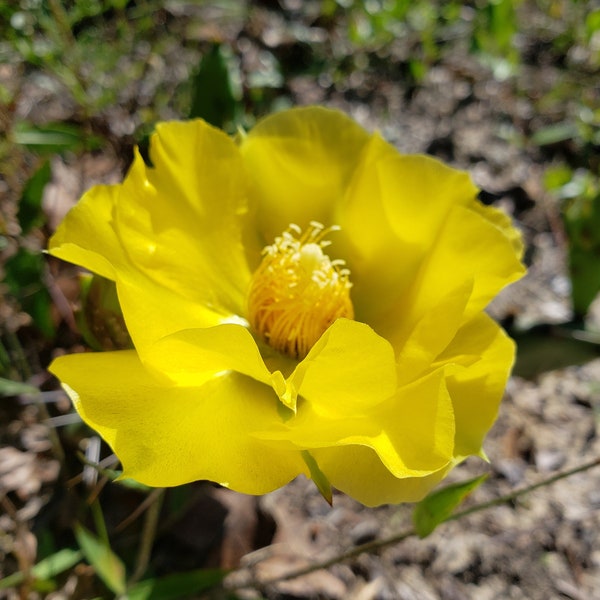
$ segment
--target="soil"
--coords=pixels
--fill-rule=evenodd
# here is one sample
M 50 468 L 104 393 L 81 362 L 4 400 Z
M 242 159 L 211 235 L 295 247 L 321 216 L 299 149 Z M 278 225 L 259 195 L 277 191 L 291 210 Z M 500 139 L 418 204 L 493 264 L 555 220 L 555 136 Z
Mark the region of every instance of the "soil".
M 313 77 L 301 73 L 286 78 L 285 98 L 293 104 L 318 103 L 342 109 L 369 129 L 377 129 L 403 152 L 432 154 L 469 171 L 482 191 L 482 199 L 510 212 L 528 244 L 529 275 L 506 291 L 490 306 L 490 313 L 516 332 L 539 325 L 542 345 L 520 355 L 497 421 L 484 446 L 490 462 L 470 459 L 453 472 L 450 482 L 489 472 L 489 479 L 468 498 L 466 506 L 490 500 L 600 456 L 600 360 L 592 349 L 583 360 L 562 345 L 551 326 L 572 319 L 565 239 L 558 202 L 545 191 L 542 174 L 549 163 L 571 155 L 568 141 L 550 149 L 528 143 L 530 133 L 543 124 L 537 100 L 563 80 L 566 72 L 538 56 L 522 65 L 517 76 L 500 81 L 475 57 L 452 49 L 415 86 L 393 71 L 360 69 L 342 85 L 324 85 Z M 248 497 L 204 483 L 188 486 L 185 506 L 176 519 L 161 523 L 151 559 L 157 574 L 202 567 L 240 568 L 225 580 L 240 598 L 387 600 L 499 600 L 600 599 L 600 467 L 541 488 L 517 501 L 444 524 L 426 539 L 411 538 L 377 552 L 365 554 L 299 578 L 274 584 L 263 582 L 294 569 L 335 556 L 368 541 L 381 540 L 410 526 L 412 505 L 368 509 L 337 492 L 330 508 L 311 482 L 302 479 L 261 498 Z M 74 514 L 93 490 L 100 495 L 110 534 L 128 530 L 131 536 L 139 534 L 139 521 L 129 530 L 121 525 L 145 498 L 137 491 L 104 484 L 84 487 L 77 452 L 89 446 L 89 432 L 81 432 L 68 402 L 44 369 L 52 355 L 84 347 L 74 325 L 71 307 L 76 302 L 77 282 L 72 268 L 49 262 L 50 291 L 57 301 L 54 318 L 60 329 L 55 347 L 48 347 L 33 331 L 28 317 L 6 299 L 0 316 L 6 339 L 16 338 L 31 372 L 28 382 L 42 389 L 43 404 L 34 403 L 27 394 L 13 396 L 0 403 L 0 577 L 33 564 L 45 541 L 38 535 L 48 529 L 66 545 L 74 543 L 68 531 Z M 27 242 L 39 248 L 70 206 L 92 184 L 120 181 L 131 141 L 126 135 L 124 145 L 51 160 L 52 179 L 45 191 L 46 226 Z M 282 33 L 290 32 L 269 7 L 254 12 L 254 20 L 221 32 L 243 51 L 241 66 L 248 76 L 265 45 L 284 58 L 289 51 Z M 35 73 L 19 73 L 28 92 L 13 109 L 18 117 L 39 121 L 48 116 L 73 117 L 73 107 L 49 93 Z M 54 592 L 17 589 L 0 591 L 0 598 L 91 598 L 98 594 L 90 568 L 80 564 Z M 111 131 L 131 131 L 140 123 L 117 107 L 102 114 Z M 34 164 L 26 162 L 8 190 L 3 219 L 10 223 L 10 209 Z M 547 360 L 539 348 L 556 345 L 560 361 Z M 31 100 L 32 94 L 44 100 L 44 113 Z M 168 492 L 164 504 L 175 502 L 176 492 Z M 255 589 L 238 587 L 250 579 Z

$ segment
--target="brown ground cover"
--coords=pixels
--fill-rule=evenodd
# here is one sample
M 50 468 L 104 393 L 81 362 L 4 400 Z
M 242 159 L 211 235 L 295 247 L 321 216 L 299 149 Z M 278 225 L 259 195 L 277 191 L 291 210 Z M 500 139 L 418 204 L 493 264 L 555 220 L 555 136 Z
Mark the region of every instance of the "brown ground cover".
M 417 80 L 410 72 L 410 56 L 421 46 L 409 35 L 349 54 L 346 20 L 316 14 L 312 3 L 263 3 L 240 15 L 204 5 L 165 10 L 158 16 L 165 39 L 159 49 L 142 45 L 135 51 L 146 54 L 145 70 L 111 103 L 89 116 L 44 70 L 9 62 L 0 66 L 0 80 L 15 91 L 11 102 L 2 108 L 2 123 L 8 133 L 16 122 L 72 122 L 105 139 L 94 151 L 81 150 L 50 156 L 51 178 L 43 193 L 43 221 L 25 235 L 19 230 L 18 207 L 24 185 L 41 164 L 39 155 L 17 146 L 5 156 L 0 183 L 4 271 L 20 246 L 39 251 L 68 208 L 94 183 L 119 181 L 130 159 L 134 135 L 149 113 L 152 119 L 183 116 L 176 101 L 154 102 L 166 89 L 176 95 L 197 59 L 217 37 L 230 45 L 238 59 L 248 107 L 261 110 L 277 101 L 293 104 L 317 103 L 343 109 L 368 128 L 377 128 L 403 152 L 426 152 L 470 171 L 485 200 L 511 213 L 527 242 L 529 274 L 496 299 L 489 311 L 514 332 L 519 342 L 519 359 L 496 424 L 485 446 L 491 464 L 471 459 L 452 475 L 454 481 L 487 472 L 491 476 L 468 500 L 469 505 L 487 501 L 599 456 L 600 370 L 597 345 L 582 343 L 555 326 L 573 319 L 567 263 L 568 240 L 561 219 L 561 203 L 544 185 L 544 173 L 554 164 L 598 174 L 598 144 L 581 136 L 551 135 L 557 124 L 571 123 L 588 107 L 598 109 L 599 76 L 576 43 L 558 50 L 554 21 L 526 2 L 516 38 L 520 60 L 512 73 L 503 76 L 462 45 L 448 41 Z M 310 482 L 300 480 L 257 500 L 203 482 L 165 493 L 150 562 L 152 574 L 163 575 L 204 567 L 241 568 L 226 580 L 231 587 L 252 579 L 255 589 L 237 589 L 238 598 L 391 600 L 600 598 L 600 468 L 592 469 L 536 491 L 516 501 L 441 526 L 426 540 L 412 538 L 374 553 L 368 553 L 298 579 L 268 585 L 259 583 L 315 560 L 325 560 L 365 542 L 384 539 L 410 525 L 411 506 L 395 506 L 367 509 L 338 493 L 331 508 Z M 6 391 L 0 403 L 0 578 L 30 567 L 51 548 L 74 547 L 73 520 L 91 521 L 89 505 L 98 497 L 115 551 L 134 566 L 147 492 L 124 488 L 83 472 L 78 453 L 89 447 L 91 433 L 79 424 L 67 399 L 45 370 L 52 356 L 85 348 L 72 315 L 78 301 L 78 278 L 73 268 L 48 258 L 41 283 L 54 301 L 48 315 L 55 333 L 42 336 L 33 316 L 4 288 L 0 308 L 4 377 L 20 379 L 41 390 L 41 395 Z M 56 579 L 57 589 L 45 591 L 21 584 L 0 592 L 0 598 L 79 598 L 112 597 L 82 562 Z M 598 310 L 590 311 L 587 328 L 600 329 Z M 342 58 L 325 62 L 328 51 Z

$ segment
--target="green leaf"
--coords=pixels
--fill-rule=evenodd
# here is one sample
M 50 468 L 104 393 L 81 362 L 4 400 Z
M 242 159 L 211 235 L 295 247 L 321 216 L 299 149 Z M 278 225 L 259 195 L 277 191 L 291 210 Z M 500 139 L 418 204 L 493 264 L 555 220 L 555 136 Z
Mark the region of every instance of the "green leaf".
M 451 515 L 454 509 L 476 488 L 489 476 L 485 474 L 473 479 L 448 486 L 438 491 L 433 492 L 416 505 L 413 514 L 413 523 L 419 537 L 424 538 L 433 532 L 437 526 L 447 520 Z
M 523 331 L 512 330 L 510 333 L 517 345 L 517 354 L 513 374 L 529 379 L 533 379 L 540 374 L 552 370 L 560 369 L 573 365 L 581 365 L 600 357 L 600 338 L 591 333 L 575 328 L 576 323 L 566 323 L 560 326 L 544 324 L 538 325 Z
M 192 571 L 168 576 L 158 579 L 149 579 L 141 582 L 135 585 L 127 591 L 127 600 L 175 600 L 210 589 L 220 583 L 228 572 L 220 569 L 200 569 Z
M 42 210 L 42 201 L 44 189 L 51 177 L 51 171 L 49 162 L 45 161 L 43 165 L 39 168 L 29 180 L 25 186 L 22 196 L 19 203 L 18 214 L 18 218 L 23 234 L 27 233 L 33 228 L 41 225 L 44 221 L 45 217 Z
M 207 54 L 203 56 L 196 74 L 192 79 L 192 98 L 189 118 L 195 118 L 200 117 L 216 127 L 222 128 L 235 117 L 237 103 L 233 94 L 229 68 L 220 45 L 215 43 Z
M 540 129 L 533 134 L 531 140 L 535 145 L 542 146 L 559 143 L 577 137 L 578 131 L 575 124 L 567 121 L 563 121 Z
M 53 577 L 70 568 L 82 560 L 82 554 L 80 551 L 68 548 L 65 548 L 42 560 L 33 567 L 32 572 L 35 578 L 45 580 Z
M 123 594 L 126 588 L 125 569 L 124 565 L 118 556 L 105 544 L 81 525 L 77 525 L 74 529 L 75 536 L 85 557 L 108 588 L 116 594 Z
M 568 165 L 561 163 L 547 168 L 544 173 L 543 180 L 545 187 L 559 197 L 565 197 L 564 193 L 562 190 L 563 186 L 567 185 L 573 178 L 573 170 Z
M 564 206 L 563 217 L 565 227 L 569 240 L 569 264 L 572 287 L 572 296 L 574 309 L 577 316 L 581 317 L 585 315 L 590 305 L 600 291 L 600 262 L 598 258 L 600 251 L 600 192 L 597 181 L 592 175 L 573 182 L 574 184 L 579 183 L 581 193 Z
M 36 387 L 20 382 L 10 380 L 4 378 L 0 378 L 0 397 L 5 397 L 14 396 L 22 394 L 36 394 L 40 391 Z
M 301 453 L 303 459 L 310 471 L 311 477 L 324 499 L 332 506 L 332 490 L 330 482 L 320 469 L 316 461 L 313 457 L 307 450 L 303 450 Z
M 65 548 L 42 560 L 31 568 L 30 575 L 36 580 L 49 580 L 75 565 L 83 558 L 81 551 Z M 6 589 L 20 585 L 25 579 L 25 572 L 17 572 L 6 577 L 0 580 L 0 589 Z
M 13 130 L 13 138 L 14 142 L 40 154 L 48 154 L 59 153 L 68 151 L 77 152 L 87 147 L 97 147 L 100 142 L 97 137 L 89 138 L 78 126 L 67 123 L 52 123 L 41 126 L 34 125 L 26 122 L 19 122 Z

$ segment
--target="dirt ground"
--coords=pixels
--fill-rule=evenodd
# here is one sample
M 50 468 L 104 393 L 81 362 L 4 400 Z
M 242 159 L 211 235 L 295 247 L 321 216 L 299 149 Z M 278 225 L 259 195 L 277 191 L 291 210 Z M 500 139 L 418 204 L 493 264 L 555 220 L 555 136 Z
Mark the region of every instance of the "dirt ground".
M 431 68 L 418 87 L 410 89 L 399 79 L 366 70 L 343 88 L 318 84 L 314 77 L 301 74 L 287 80 L 287 93 L 294 104 L 318 103 L 342 109 L 369 129 L 377 129 L 403 152 L 432 154 L 470 171 L 485 200 L 510 212 L 528 244 L 529 275 L 502 294 L 489 311 L 512 329 L 565 322 L 571 318 L 565 240 L 558 203 L 546 192 L 541 178 L 548 162 L 570 154 L 568 143 L 547 150 L 515 138 L 536 127 L 536 99 L 561 81 L 562 70 L 544 62 L 541 55 L 521 66 L 520 82 L 495 80 L 475 57 L 451 53 Z M 600 598 L 600 467 L 536 491 L 518 501 L 442 525 L 427 539 L 411 538 L 376 553 L 365 554 L 307 576 L 253 590 L 237 589 L 238 598 L 353 600 L 535 600 Z M 258 500 L 202 483 L 193 486 L 194 499 L 176 522 L 159 532 L 151 558 L 157 573 L 208 566 L 241 567 L 226 580 L 234 587 L 247 577 L 260 582 L 315 561 L 325 560 L 365 542 L 388 537 L 410 525 L 412 506 L 387 506 L 369 510 L 339 493 L 330 508 L 310 481 L 299 480 Z M 471 459 L 452 473 L 451 482 L 487 472 L 491 477 L 468 499 L 468 505 L 492 499 L 599 456 L 600 358 L 594 359 L 594 349 L 583 361 L 544 328 L 541 344 L 521 353 L 497 421 L 484 447 L 491 463 Z M 58 433 L 73 473 L 82 471 L 75 455 L 82 436 L 70 437 L 69 430 L 77 421 L 67 400 L 44 370 L 53 353 L 83 348 L 77 334 L 63 324 L 60 348 L 47 348 L 29 331 L 26 317 L 3 302 L 2 328 L 18 337 L 33 371 L 29 382 L 42 388 L 45 405 L 32 404 L 26 395 L 5 398 L 0 405 L 0 487 L 3 502 L 0 511 L 0 577 L 26 566 L 45 541 L 33 537 L 46 528 L 63 532 L 65 543 L 71 543 L 66 525 L 85 493 L 61 480 L 53 437 Z M 126 163 L 116 149 L 104 148 L 96 152 L 52 160 L 52 179 L 45 192 L 46 229 L 33 243 L 43 248 L 46 236 L 85 189 L 96 183 L 119 181 Z M 24 118 L 39 118 L 38 98 L 47 113 L 69 115 L 69 109 L 33 76 L 26 77 L 27 97 L 13 109 Z M 101 491 L 109 532 L 140 503 L 140 496 L 109 484 Z M 53 593 L 30 591 L 27 598 L 94 598 L 91 570 L 81 566 Z M 53 262 L 49 272 L 66 299 L 75 295 L 73 270 Z M 122 120 L 114 130 L 130 131 L 129 118 L 116 110 L 112 122 Z M 253 45 L 246 51 L 243 68 L 253 70 Z M 15 589 L 0 592 L 0 598 L 17 599 L 20 593 Z M 546 348 L 557 347 L 559 361 L 547 357 Z M 65 314 L 59 305 L 56 319 Z

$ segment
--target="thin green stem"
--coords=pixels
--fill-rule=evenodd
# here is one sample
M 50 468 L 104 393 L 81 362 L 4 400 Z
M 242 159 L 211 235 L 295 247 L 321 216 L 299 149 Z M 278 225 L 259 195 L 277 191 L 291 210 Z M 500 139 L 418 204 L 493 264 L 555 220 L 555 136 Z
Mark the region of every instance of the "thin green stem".
M 109 537 L 102 509 L 98 498 L 95 498 L 90 505 L 91 510 L 98 537 L 103 543 L 106 547 L 110 547 Z
M 516 490 L 513 492 L 487 502 L 478 504 L 469 508 L 451 515 L 446 521 L 450 521 L 457 520 L 465 516 L 499 505 L 509 503 L 520 497 L 538 489 L 552 484 L 558 481 L 569 477 L 578 473 L 583 472 L 600 465 L 600 457 L 597 457 L 591 461 L 574 468 L 560 472 L 550 477 L 532 485 Z
M 160 513 L 164 497 L 164 489 L 158 489 L 154 501 L 148 508 L 145 517 L 135 569 L 128 583 L 130 586 L 139 581 L 146 571 L 150 560 L 152 548 L 154 544 Z
M 241 583 L 227 588 L 231 590 L 259 586 L 260 588 L 300 577 L 322 569 L 326 569 L 334 565 L 362 554 L 376 551 L 399 543 L 417 534 L 413 526 L 390 537 L 365 543 L 335 557 L 321 562 L 315 563 L 307 567 L 295 570 L 280 576 L 258 582 Z M 600 465 L 600 456 L 591 461 L 571 469 L 563 471 L 536 483 L 516 490 L 510 493 L 489 501 L 478 504 L 451 515 L 445 521 L 453 521 L 498 505 L 509 503 L 540 488 L 547 486 L 578 473 L 586 471 Z
M 33 374 L 25 354 L 23 347 L 20 342 L 18 336 L 13 332 L 7 332 L 5 337 L 8 347 L 9 356 L 13 358 L 13 363 L 17 369 L 20 377 L 23 381 L 29 380 Z
M 77 43 L 72 31 L 69 21 L 69 17 L 67 12 L 61 1 L 57 0 L 49 0 L 48 3 L 52 14 L 63 41 L 71 48 L 75 47 Z

